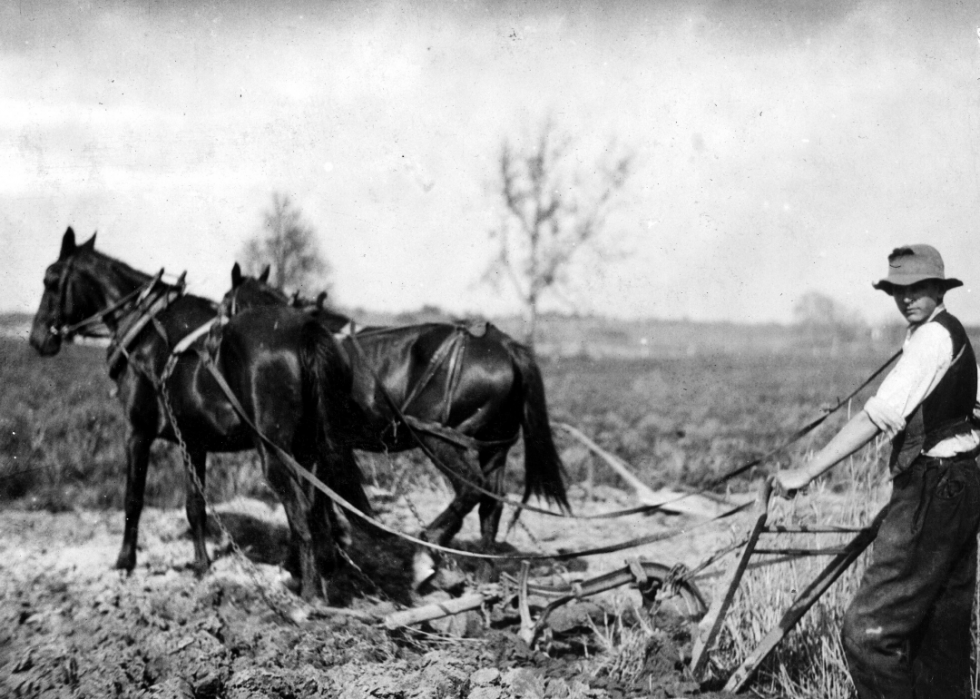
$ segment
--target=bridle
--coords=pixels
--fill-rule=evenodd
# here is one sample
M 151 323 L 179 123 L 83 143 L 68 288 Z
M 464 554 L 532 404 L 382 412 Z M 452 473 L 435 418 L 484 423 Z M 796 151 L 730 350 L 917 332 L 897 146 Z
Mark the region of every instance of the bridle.
M 73 324 L 66 325 L 62 322 L 65 314 L 66 293 L 69 274 L 72 270 L 74 262 L 74 258 L 69 258 L 60 273 L 57 291 L 58 297 L 56 309 L 55 322 L 49 328 L 49 332 L 53 335 L 66 339 L 80 333 L 92 337 L 104 337 L 104 334 L 95 332 L 92 328 L 105 325 L 104 320 L 107 316 L 123 307 L 135 298 L 138 302 L 150 292 L 150 291 L 163 276 L 163 269 L 156 275 L 143 284 L 103 309 Z

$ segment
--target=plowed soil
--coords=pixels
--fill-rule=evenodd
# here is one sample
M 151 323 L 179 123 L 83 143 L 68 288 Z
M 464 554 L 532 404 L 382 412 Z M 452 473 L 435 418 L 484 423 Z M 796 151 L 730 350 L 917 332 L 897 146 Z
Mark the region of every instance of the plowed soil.
M 655 616 L 636 619 L 637 593 L 626 588 L 565 607 L 532 648 L 519 639 L 519 614 L 513 607 L 488 607 L 434 622 L 420 629 L 388 631 L 379 620 L 396 609 L 447 599 L 472 589 L 473 565 L 449 562 L 435 587 L 423 597 L 409 590 L 410 550 L 355 530 L 350 564 L 332 590 L 334 597 L 351 596 L 343 610 L 303 602 L 295 596 L 292 578 L 278 564 L 285 555 L 286 529 L 281 508 L 243 499 L 216 508 L 209 547 L 215 565 L 199 579 L 186 566 L 193 556 L 183 512 L 148 509 L 143 515 L 138 567 L 128 576 L 111 569 L 121 541 L 122 512 L 57 512 L 7 511 L 0 518 L 0 695 L 18 697 L 342 697 L 346 699 L 440 697 L 499 699 L 510 697 L 709 697 L 684 672 L 683 659 L 690 650 L 689 624 L 664 610 Z M 637 550 L 600 556 L 556 572 L 588 578 L 623 566 L 627 554 L 665 563 L 695 565 L 733 536 L 720 525 L 699 528 L 691 519 L 661 516 L 585 521 L 560 520 L 528 513 L 507 539 L 508 545 L 527 552 L 570 550 L 602 545 L 665 529 L 687 529 L 682 536 Z M 417 513 L 430 517 L 449 501 L 448 492 L 378 502 L 383 520 L 406 531 L 418 531 Z M 573 507 L 577 513 L 610 511 L 631 504 L 625 492 L 607 490 L 587 498 L 573 492 Z M 477 540 L 474 521 L 457 538 L 463 544 Z M 230 543 L 229 532 L 244 556 Z

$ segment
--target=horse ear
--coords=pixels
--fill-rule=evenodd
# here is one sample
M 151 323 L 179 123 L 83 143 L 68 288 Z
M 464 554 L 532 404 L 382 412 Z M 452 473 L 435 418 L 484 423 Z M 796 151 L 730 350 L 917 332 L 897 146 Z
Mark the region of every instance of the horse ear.
M 231 274 L 232 286 L 233 289 L 237 288 L 242 282 L 242 276 L 241 269 L 239 263 L 235 262 L 233 266 Z
M 318 295 L 316 299 L 316 307 L 322 310 L 324 306 L 324 303 L 328 295 L 326 291 L 321 291 Z
M 270 270 L 270 265 L 266 265 L 261 274 L 259 275 L 258 280 L 263 283 L 267 283 L 269 278 Z
M 97 232 L 94 232 L 90 239 L 84 243 L 78 246 L 78 251 L 88 251 L 90 252 L 94 250 Z
M 59 255 L 59 260 L 64 259 L 74 253 L 76 249 L 76 245 L 75 234 L 72 227 L 69 226 L 64 234 Z

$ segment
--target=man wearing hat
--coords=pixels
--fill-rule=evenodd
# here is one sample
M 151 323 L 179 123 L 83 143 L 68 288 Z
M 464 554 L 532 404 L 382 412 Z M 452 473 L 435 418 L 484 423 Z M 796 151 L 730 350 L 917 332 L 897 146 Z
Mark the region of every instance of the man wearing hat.
M 893 485 L 888 512 L 880 528 L 864 578 L 843 620 L 842 641 L 851 674 L 860 699 L 953 698 L 970 697 L 971 614 L 976 582 L 978 527 L 980 523 L 980 475 L 976 459 L 980 442 L 976 357 L 961 323 L 945 309 L 944 294 L 963 283 L 946 277 L 940 252 L 927 244 L 896 248 L 889 256 L 888 276 L 872 286 L 890 295 L 909 324 L 902 356 L 871 399 L 804 467 L 779 472 L 775 478 L 776 493 L 789 496 L 884 432 L 893 439 L 890 463 Z

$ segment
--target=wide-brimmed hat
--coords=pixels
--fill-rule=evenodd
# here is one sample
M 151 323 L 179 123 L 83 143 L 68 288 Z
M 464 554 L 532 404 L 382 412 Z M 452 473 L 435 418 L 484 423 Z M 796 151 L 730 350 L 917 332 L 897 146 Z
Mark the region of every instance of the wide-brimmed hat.
M 888 257 L 889 268 L 887 277 L 873 284 L 874 288 L 891 294 L 894 286 L 908 286 L 929 279 L 935 279 L 943 282 L 945 290 L 947 290 L 964 285 L 959 279 L 945 277 L 944 265 L 940 252 L 930 245 L 920 244 L 904 246 L 894 249 Z

